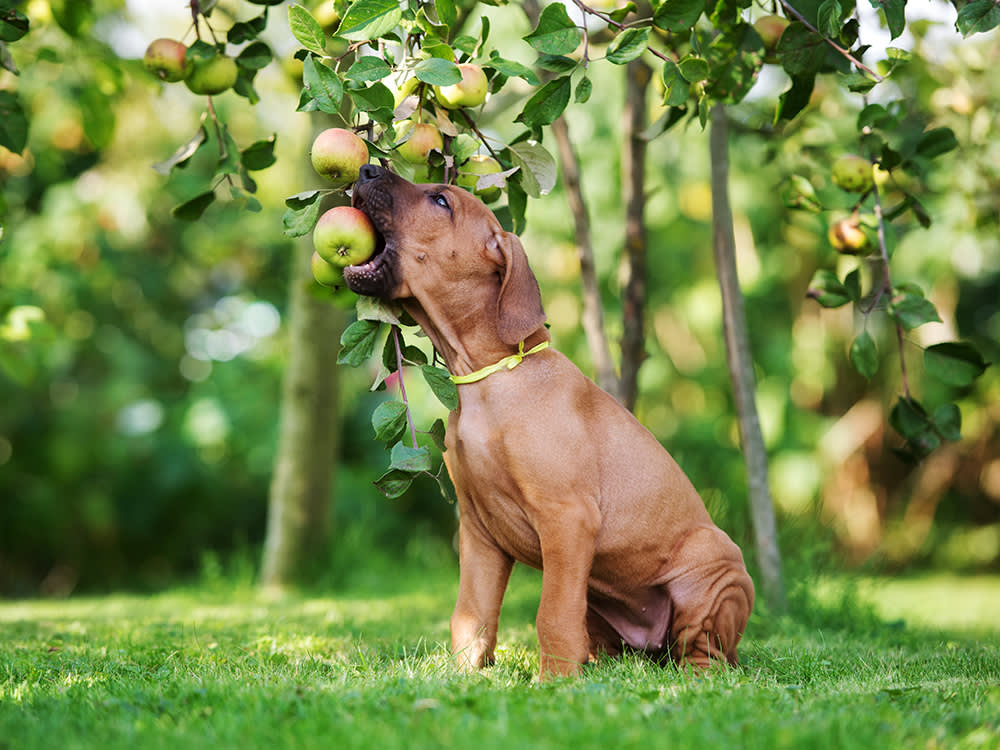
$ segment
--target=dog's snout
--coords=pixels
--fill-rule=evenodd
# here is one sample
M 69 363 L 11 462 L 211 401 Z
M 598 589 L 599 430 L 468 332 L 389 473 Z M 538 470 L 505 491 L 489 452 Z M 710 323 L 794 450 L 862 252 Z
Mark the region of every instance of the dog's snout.
M 365 164 L 360 169 L 358 182 L 366 182 L 374 180 L 380 177 L 385 171 L 383 168 L 373 164 Z

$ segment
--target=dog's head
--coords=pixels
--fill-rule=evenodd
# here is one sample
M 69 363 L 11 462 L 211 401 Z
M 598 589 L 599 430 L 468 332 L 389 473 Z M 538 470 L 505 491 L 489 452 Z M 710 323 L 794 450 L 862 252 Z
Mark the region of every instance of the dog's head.
M 504 230 L 492 212 L 478 198 L 460 187 L 437 184 L 414 184 L 378 166 L 365 165 L 353 190 L 353 205 L 369 216 L 378 234 L 376 252 L 367 262 L 344 269 L 345 284 L 355 293 L 387 299 L 414 300 L 423 307 L 445 308 L 448 315 L 457 316 L 495 300 L 498 332 L 504 343 L 515 345 L 544 323 L 545 316 L 537 283 L 517 236 Z

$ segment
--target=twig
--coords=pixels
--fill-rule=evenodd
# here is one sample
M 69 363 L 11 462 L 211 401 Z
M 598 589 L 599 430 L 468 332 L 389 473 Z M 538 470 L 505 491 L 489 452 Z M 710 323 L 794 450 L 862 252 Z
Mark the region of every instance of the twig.
M 877 223 L 877 230 L 878 244 L 883 266 L 883 277 L 882 284 L 869 311 L 873 309 L 879 298 L 887 292 L 891 294 L 892 287 L 887 247 L 885 239 L 884 222 L 880 194 L 876 183 L 872 190 L 874 201 L 874 212 Z M 910 393 L 904 347 L 905 346 L 903 326 L 897 321 L 895 325 L 899 352 L 901 380 L 904 397 L 909 401 Z
M 407 421 L 410 428 L 412 445 L 414 449 L 418 449 L 416 431 L 404 385 L 402 349 L 399 338 L 399 326 L 393 325 L 391 329 L 396 352 L 397 373 L 401 396 L 406 410 Z
M 476 124 L 466 111 L 464 108 L 459 109 L 467 124 L 477 136 L 482 144 L 485 146 L 493 158 L 499 162 L 500 161 L 499 157 L 489 143 L 487 137 L 481 132 Z
M 850 51 L 842 47 L 828 37 L 823 34 L 798 11 L 785 0 L 778 0 L 787 13 L 793 16 L 808 29 L 822 38 L 825 42 L 858 68 L 868 73 L 874 77 L 877 82 L 881 83 L 884 78 L 853 56 Z
M 630 26 L 614 20 L 610 16 L 587 5 L 580 0 L 573 0 L 573 3 L 586 14 L 592 15 L 598 18 L 621 31 L 628 30 Z M 671 57 L 651 47 L 647 46 L 647 50 L 656 57 L 668 62 L 675 62 Z

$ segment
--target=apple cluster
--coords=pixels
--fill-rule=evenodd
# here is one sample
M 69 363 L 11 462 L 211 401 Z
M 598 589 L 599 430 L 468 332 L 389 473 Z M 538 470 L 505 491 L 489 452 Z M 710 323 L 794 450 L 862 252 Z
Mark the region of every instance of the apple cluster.
M 341 286 L 343 267 L 362 263 L 370 258 L 376 248 L 376 232 L 369 219 L 363 212 L 348 206 L 338 206 L 328 210 L 320 216 L 313 230 L 312 274 L 320 284 L 333 287 Z M 358 178 L 361 167 L 369 162 L 369 143 L 354 130 L 334 127 L 323 130 L 314 138 L 309 158 L 316 173 L 325 179 L 333 190 L 347 190 Z M 394 157 L 412 168 L 417 181 L 428 180 L 434 152 L 444 153 L 444 137 L 436 124 L 422 120 L 422 101 L 392 128 L 395 134 Z M 434 105 L 449 110 L 480 106 L 485 102 L 489 85 L 484 69 L 473 63 L 457 64 L 462 79 L 454 84 L 433 87 Z M 479 177 L 502 172 L 501 164 L 491 156 L 471 155 L 459 166 L 454 182 L 488 202 L 496 200 L 501 196 L 501 188 L 493 184 L 479 188 Z M 415 95 L 423 84 L 415 77 L 407 80 L 395 94 L 396 111 L 408 97 Z
M 150 43 L 143 58 L 144 67 L 163 82 L 175 82 L 182 81 L 193 93 L 201 95 L 214 95 L 219 94 L 233 87 L 236 83 L 239 72 L 236 61 L 223 53 L 217 53 L 212 55 L 190 54 L 190 48 L 179 41 L 168 38 L 159 38 Z

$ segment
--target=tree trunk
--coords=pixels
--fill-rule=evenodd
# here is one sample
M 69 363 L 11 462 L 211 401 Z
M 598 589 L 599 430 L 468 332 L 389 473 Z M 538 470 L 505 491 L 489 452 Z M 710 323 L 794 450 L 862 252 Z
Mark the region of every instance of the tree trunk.
M 619 388 L 615 397 L 630 410 L 634 410 L 638 392 L 638 370 L 646 357 L 645 344 L 646 266 L 647 241 L 645 221 L 646 140 L 642 136 L 646 118 L 646 96 L 651 76 L 651 68 L 640 58 L 628 63 L 626 67 L 626 87 L 623 117 L 623 137 L 625 148 L 622 157 L 623 194 L 626 207 L 625 240 L 625 261 L 626 279 L 623 297 L 623 332 L 621 344 L 621 371 Z
M 741 439 L 748 480 L 749 499 L 764 598 L 771 610 L 779 612 L 785 610 L 785 597 L 773 504 L 769 490 L 768 461 L 755 402 L 755 381 L 742 295 L 736 269 L 734 228 L 728 189 L 728 133 L 724 104 L 714 104 L 711 115 L 710 145 L 713 218 L 714 254 L 723 305 L 723 321 L 728 363 L 739 419 Z
M 557 144 L 559 159 L 569 205 L 574 221 L 575 238 L 580 266 L 583 305 L 582 324 L 590 351 L 597 382 L 603 389 L 611 393 L 618 392 L 618 382 L 604 329 L 604 315 L 591 238 L 589 213 L 583 196 L 578 158 L 571 141 L 566 120 L 562 116 L 553 121 L 552 128 Z
M 329 303 L 311 296 L 308 290 L 312 280 L 310 265 L 312 250 L 310 241 L 299 241 L 296 246 L 290 276 L 288 322 L 289 355 L 282 388 L 280 426 L 274 468 L 269 494 L 269 513 L 261 576 L 261 586 L 280 590 L 301 575 L 307 562 L 317 559 L 326 548 L 330 532 L 329 514 L 331 485 L 335 466 L 339 425 L 337 399 L 337 343 L 343 326 L 342 313 Z

